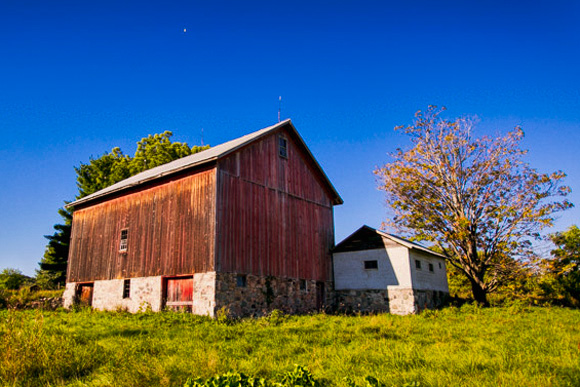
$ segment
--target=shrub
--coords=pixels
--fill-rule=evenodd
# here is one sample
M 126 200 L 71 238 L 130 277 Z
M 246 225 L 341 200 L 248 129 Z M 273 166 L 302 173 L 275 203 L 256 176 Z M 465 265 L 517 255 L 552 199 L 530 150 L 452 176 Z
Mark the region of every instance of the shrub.
M 223 375 L 218 375 L 205 379 L 201 378 L 193 379 L 189 378 L 183 387 L 295 387 L 320 387 L 320 383 L 312 375 L 307 369 L 299 365 L 295 365 L 294 370 L 286 373 L 283 377 L 281 383 L 272 381 L 262 378 L 257 378 L 249 377 L 242 373 L 229 372 Z

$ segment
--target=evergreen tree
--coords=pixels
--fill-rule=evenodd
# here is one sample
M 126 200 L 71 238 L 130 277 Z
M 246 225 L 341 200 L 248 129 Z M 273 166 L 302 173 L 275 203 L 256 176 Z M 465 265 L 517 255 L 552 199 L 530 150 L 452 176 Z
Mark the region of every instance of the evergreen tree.
M 43 257 L 39 264 L 40 268 L 36 273 L 36 279 L 37 283 L 41 288 L 48 289 L 61 286 L 65 284 L 66 278 L 67 263 L 71 231 L 72 217 L 72 212 L 62 208 L 57 211 L 64 221 L 64 224 L 58 224 L 54 225 L 55 233 L 52 235 L 46 235 L 45 238 L 49 240 Z

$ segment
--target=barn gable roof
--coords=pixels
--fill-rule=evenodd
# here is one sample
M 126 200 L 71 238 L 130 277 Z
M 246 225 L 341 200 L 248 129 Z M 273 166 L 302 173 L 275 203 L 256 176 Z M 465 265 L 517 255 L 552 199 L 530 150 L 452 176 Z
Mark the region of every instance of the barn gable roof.
M 207 164 L 222 158 L 251 143 L 267 135 L 285 127 L 294 134 L 300 146 L 302 146 L 305 152 L 311 159 L 315 167 L 322 176 L 323 183 L 328 189 L 331 194 L 333 204 L 337 205 L 343 203 L 342 199 L 319 164 L 314 157 L 292 123 L 290 119 L 287 119 L 278 123 L 195 154 L 181 158 L 165 164 L 149 169 L 87 196 L 70 203 L 65 206 L 67 208 L 90 202 L 121 191 L 132 188 L 151 181 L 189 169 Z
M 335 246 L 332 252 L 339 253 L 337 252 L 355 251 L 380 248 L 384 247 L 383 239 L 385 238 L 391 242 L 405 247 L 423 252 L 441 258 L 446 258 L 445 256 L 439 253 L 435 252 L 428 248 L 411 241 L 405 239 L 373 228 L 366 225 L 363 226 Z

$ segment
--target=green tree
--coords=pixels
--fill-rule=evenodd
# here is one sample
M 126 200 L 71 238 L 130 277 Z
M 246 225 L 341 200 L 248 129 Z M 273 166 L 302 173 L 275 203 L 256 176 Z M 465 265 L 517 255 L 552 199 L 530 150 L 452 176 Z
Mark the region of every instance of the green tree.
M 91 157 L 88 164 L 81 163 L 79 167 L 74 167 L 77 174 L 77 186 L 79 190 L 76 199 L 79 199 L 116 183 L 131 176 L 129 165 L 132 159 L 123 153 L 120 148 L 116 147 L 109 152 L 104 154 L 96 159 Z
M 128 166 L 131 176 L 146 170 L 172 161 L 201 151 L 209 148 L 209 146 L 197 146 L 189 147 L 187 143 L 173 142 L 170 141 L 172 134 L 169 130 L 161 134 L 150 135 L 137 143 L 137 148 L 133 158 L 131 158 Z
M 137 143 L 137 148 L 134 156 L 125 155 L 121 149 L 117 147 L 97 158 L 90 158 L 89 163 L 82 163 L 76 168 L 78 193 L 76 200 L 105 188 L 131 176 L 146 170 L 189 155 L 208 149 L 210 145 L 189 147 L 187 143 L 171 142 L 172 132 L 166 131 L 161 134 L 149 135 Z M 64 284 L 66 280 L 66 269 L 68 258 L 72 221 L 72 211 L 59 208 L 59 213 L 64 220 L 63 224 L 54 225 L 55 233 L 51 236 L 45 236 L 49 241 L 37 272 L 37 283 L 44 288 L 49 288 Z
M 522 160 L 526 152 L 518 146 L 525 133 L 518 127 L 501 137 L 474 137 L 472 120 L 463 118 L 448 121 L 440 116 L 445 109 L 430 106 L 426 112 L 417 112 L 413 125 L 396 127 L 410 137 L 414 147 L 405 151 L 399 149 L 392 154 L 394 160 L 375 170 L 379 183 L 379 189 L 383 190 L 394 215 L 386 224 L 421 240 L 427 240 L 437 245 L 450 262 L 469 279 L 474 300 L 488 306 L 487 294 L 510 279 L 518 266 L 516 258 L 528 252 L 534 239 L 540 237 L 539 230 L 552 225 L 554 213 L 573 206 L 564 197 L 571 191 L 560 183 L 565 176 L 560 170 L 551 174 L 541 174 Z
M 572 299 L 572 303 L 580 306 L 580 228 L 574 224 L 564 232 L 559 232 L 550 235 L 550 238 L 557 248 L 551 251 L 553 258 L 547 262 L 550 271 L 555 277 L 558 283 L 562 288 L 564 295 Z
M 71 230 L 72 220 L 72 212 L 62 208 L 58 210 L 59 215 L 63 218 L 65 224 L 58 224 L 54 225 L 55 231 L 53 235 L 46 235 L 45 238 L 49 240 L 44 253 L 43 257 L 39 263 L 39 270 L 36 271 L 36 281 L 39 286 L 44 289 L 49 289 L 62 286 L 66 281 L 67 262 L 68 256 Z
M 30 278 L 22 273 L 19 269 L 7 268 L 0 272 L 0 289 L 17 290 L 22 286 L 28 282 L 29 282 Z

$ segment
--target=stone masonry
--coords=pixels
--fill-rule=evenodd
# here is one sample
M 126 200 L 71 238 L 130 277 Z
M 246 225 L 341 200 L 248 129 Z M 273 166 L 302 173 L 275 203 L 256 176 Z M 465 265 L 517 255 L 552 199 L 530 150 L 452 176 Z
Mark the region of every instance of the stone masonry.
M 124 279 L 104 280 L 98 280 L 93 282 L 93 292 L 92 307 L 101 310 L 109 310 L 124 309 L 134 313 L 140 310 L 145 310 L 149 308 L 154 311 L 159 311 L 162 307 L 162 277 L 157 276 L 153 277 L 149 277 L 131 278 L 130 298 L 123 298 Z M 65 291 L 63 295 L 64 300 L 63 304 L 65 308 L 71 307 L 75 301 L 77 283 L 67 283 Z
M 354 312 L 367 313 L 375 313 L 386 312 L 399 315 L 403 315 L 417 313 L 425 309 L 433 309 L 442 306 L 448 296 L 446 292 L 428 290 L 400 289 L 377 290 L 373 289 L 365 290 L 339 290 L 335 291 L 337 311 L 350 313 Z
M 232 317 L 253 316 L 263 316 L 276 308 L 290 314 L 310 313 L 318 310 L 317 281 L 307 280 L 226 273 L 207 272 L 193 275 L 193 292 L 192 313 L 214 317 L 218 310 L 225 307 Z M 93 292 L 92 307 L 101 310 L 109 310 L 124 309 L 134 313 L 149 308 L 155 312 L 163 309 L 163 296 L 162 292 L 163 276 L 131 278 L 130 297 L 123 298 L 124 279 L 98 280 L 93 282 Z M 67 283 L 63 296 L 64 306 L 68 308 L 74 304 L 78 283 Z M 332 283 L 324 283 L 324 298 L 321 302 L 323 308 L 331 306 L 333 301 Z M 239 283 L 239 276 L 244 278 L 243 283 Z
M 244 275 L 233 273 L 217 273 L 216 290 L 216 305 L 217 311 L 223 307 L 227 308 L 231 316 L 235 317 L 246 316 L 263 316 L 275 309 L 277 309 L 289 314 L 301 314 L 317 311 L 317 282 L 313 280 L 303 280 L 291 278 L 283 278 L 267 276 Z M 322 307 L 329 305 L 332 296 L 331 283 L 325 283 L 325 298 Z M 239 275 L 246 280 L 238 279 Z
M 192 313 L 199 315 L 208 315 L 211 317 L 215 317 L 216 305 L 216 299 L 215 295 L 216 283 L 216 272 L 207 272 L 205 273 L 198 273 L 193 275 L 193 298 Z

